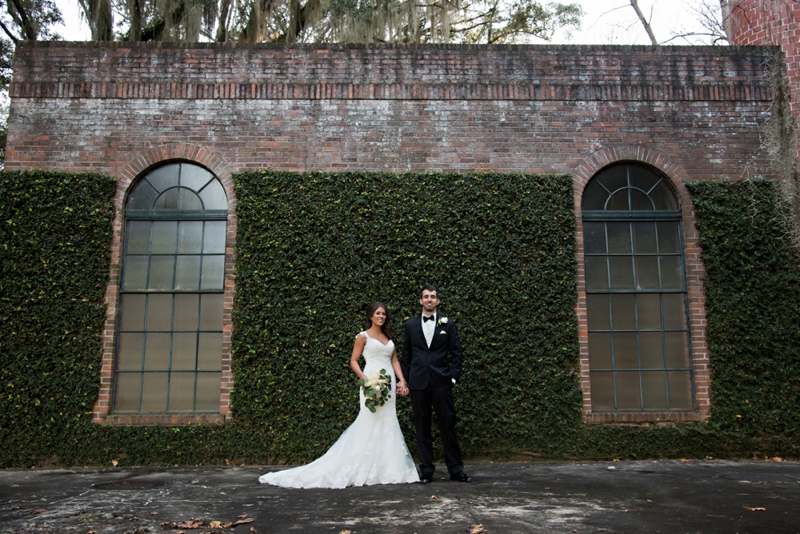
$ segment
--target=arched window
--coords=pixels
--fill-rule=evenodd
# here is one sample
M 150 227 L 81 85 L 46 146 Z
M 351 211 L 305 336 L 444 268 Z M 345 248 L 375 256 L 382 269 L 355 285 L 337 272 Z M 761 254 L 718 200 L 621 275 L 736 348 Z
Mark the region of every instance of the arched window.
M 582 200 L 592 411 L 598 412 L 645 411 L 685 411 L 694 409 L 687 297 L 679 204 L 665 177 L 645 165 L 626 163 L 608 167 L 599 172 L 586 186 Z
M 219 412 L 220 393 L 227 206 L 227 197 L 221 184 L 209 171 L 190 163 L 172 163 L 157 168 L 144 175 L 131 190 L 125 208 L 126 217 L 113 407 L 114 413 Z

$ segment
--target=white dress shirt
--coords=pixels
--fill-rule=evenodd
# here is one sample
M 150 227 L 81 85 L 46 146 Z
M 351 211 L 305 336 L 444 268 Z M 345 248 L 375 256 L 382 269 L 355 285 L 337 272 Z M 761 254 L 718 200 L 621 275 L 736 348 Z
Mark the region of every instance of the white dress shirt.
M 423 313 L 423 318 L 421 318 L 422 328 L 428 348 L 431 345 L 435 331 L 436 325 L 436 314 L 433 315 L 433 320 L 424 321 L 424 315 Z

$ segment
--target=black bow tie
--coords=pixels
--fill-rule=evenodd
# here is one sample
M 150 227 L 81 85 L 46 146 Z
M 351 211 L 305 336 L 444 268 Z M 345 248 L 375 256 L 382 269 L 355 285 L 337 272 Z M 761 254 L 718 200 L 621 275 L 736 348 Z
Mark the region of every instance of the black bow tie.
M 431 321 L 434 320 L 435 316 L 424 316 L 423 314 L 423 322 Z

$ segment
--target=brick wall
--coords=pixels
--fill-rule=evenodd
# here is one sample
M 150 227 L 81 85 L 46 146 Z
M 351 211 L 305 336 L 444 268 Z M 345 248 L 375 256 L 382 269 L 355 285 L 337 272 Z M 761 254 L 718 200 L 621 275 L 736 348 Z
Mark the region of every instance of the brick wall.
M 579 318 L 585 421 L 701 420 L 709 416 L 708 371 L 702 279 L 703 273 L 690 199 L 682 184 L 687 180 L 756 177 L 768 167 L 760 136 L 769 116 L 771 94 L 763 66 L 772 49 L 745 47 L 475 46 L 334 46 L 21 43 L 16 52 L 6 162 L 6 169 L 39 168 L 105 172 L 120 178 L 114 239 L 102 391 L 94 412 L 98 422 L 107 419 L 114 343 L 124 197 L 133 180 L 149 166 L 175 158 L 199 162 L 221 178 L 232 202 L 229 220 L 228 269 L 232 266 L 235 225 L 231 173 L 252 167 L 298 170 L 455 171 L 479 170 L 569 173 L 575 177 L 577 214 L 583 187 L 595 172 L 614 161 L 643 161 L 661 170 L 671 179 L 682 202 L 698 411 L 686 414 L 591 414 L 588 371 L 585 281 L 580 270 L 576 312 Z M 230 364 L 230 305 L 234 289 L 230 271 L 226 277 L 225 368 Z M 228 414 L 227 391 L 233 378 L 228 373 L 221 402 L 223 415 Z M 579 225 L 578 252 L 581 261 L 583 246 Z
M 791 100 L 791 108 L 795 123 L 795 129 L 800 122 L 800 0 L 737 0 L 731 2 L 732 7 L 730 16 L 731 42 L 737 45 L 771 45 L 780 46 L 784 55 Z M 800 155 L 800 137 L 796 137 L 797 151 Z

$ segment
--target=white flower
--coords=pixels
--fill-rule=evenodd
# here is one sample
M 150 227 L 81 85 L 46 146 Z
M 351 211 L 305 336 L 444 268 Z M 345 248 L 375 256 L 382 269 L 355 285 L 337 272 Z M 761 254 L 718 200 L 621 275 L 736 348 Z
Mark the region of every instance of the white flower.
M 438 325 L 443 325 L 448 323 L 448 318 L 446 317 L 441 317 L 438 322 Z

